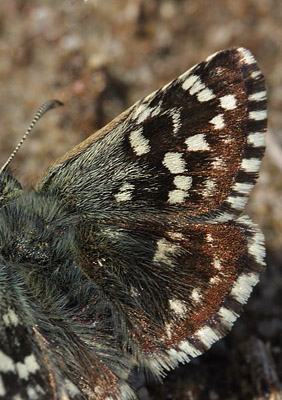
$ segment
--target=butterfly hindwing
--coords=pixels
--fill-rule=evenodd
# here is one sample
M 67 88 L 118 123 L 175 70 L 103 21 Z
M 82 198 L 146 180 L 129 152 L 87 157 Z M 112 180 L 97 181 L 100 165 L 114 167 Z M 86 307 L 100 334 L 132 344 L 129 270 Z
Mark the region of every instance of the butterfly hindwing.
M 264 267 L 264 243 L 263 236 L 253 222 L 247 217 L 239 217 L 235 223 L 188 223 L 183 226 L 177 220 L 164 223 L 155 219 L 142 220 L 117 218 L 113 221 L 105 219 L 100 228 L 105 235 L 99 248 L 99 258 L 87 265 L 81 265 L 83 269 L 93 282 L 103 289 L 105 296 L 111 299 L 112 315 L 120 315 L 114 327 L 116 331 L 122 331 L 122 327 L 126 326 L 128 334 L 123 334 L 124 343 L 130 343 L 133 349 L 143 355 L 138 361 L 150 368 L 158 375 L 164 366 L 174 366 L 180 361 L 199 355 L 227 332 L 242 310 L 242 305 L 246 302 Z M 90 260 L 95 258 L 91 254 L 92 245 L 83 248 Z

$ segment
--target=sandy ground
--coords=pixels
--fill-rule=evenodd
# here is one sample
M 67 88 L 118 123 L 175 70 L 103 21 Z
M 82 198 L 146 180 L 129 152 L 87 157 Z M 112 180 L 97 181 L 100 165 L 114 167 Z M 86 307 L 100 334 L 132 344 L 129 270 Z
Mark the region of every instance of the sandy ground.
M 242 45 L 253 52 L 266 78 L 269 98 L 269 123 L 268 146 L 262 166 L 260 179 L 246 210 L 265 232 L 268 255 L 268 268 L 247 307 L 244 315 L 227 338 L 214 346 L 208 354 L 171 373 L 163 386 L 140 384 L 140 399 L 164 400 L 209 399 L 268 399 L 268 393 L 277 393 L 282 375 L 281 360 L 282 332 L 282 276 L 281 272 L 282 254 L 282 73 L 282 2 L 278 0 L 189 0 L 153 1 L 131 0 L 46 1 L 0 0 L 0 121 L 1 143 L 0 164 L 3 164 L 21 137 L 39 106 L 49 98 L 61 99 L 66 106 L 45 116 L 16 157 L 12 165 L 16 175 L 27 187 L 34 185 L 38 177 L 51 162 L 109 121 L 141 97 L 156 89 L 217 50 Z

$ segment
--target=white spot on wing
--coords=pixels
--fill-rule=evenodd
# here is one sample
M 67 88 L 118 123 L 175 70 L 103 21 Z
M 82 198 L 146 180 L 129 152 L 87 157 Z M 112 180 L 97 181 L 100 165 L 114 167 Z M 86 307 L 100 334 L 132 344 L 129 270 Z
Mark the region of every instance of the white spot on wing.
M 214 261 L 213 265 L 215 269 L 220 270 L 222 269 L 222 266 L 220 260 L 216 257 L 214 260 Z
M 255 133 L 249 134 L 247 138 L 247 142 L 255 147 L 258 147 L 265 146 L 265 134 L 262 132 L 257 132 Z
M 173 126 L 173 134 L 176 135 L 178 131 L 181 126 L 181 119 L 180 112 L 175 108 L 171 110 L 171 114 Z
M 247 197 L 235 196 L 230 196 L 227 198 L 227 202 L 232 205 L 233 208 L 237 210 L 242 210 L 245 206 L 248 200 Z
M 145 108 L 139 115 L 137 119 L 136 123 L 139 124 L 143 122 L 149 117 L 150 117 L 151 113 L 151 109 L 149 108 Z
M 12 359 L 8 356 L 2 351 L 0 349 L 0 372 L 8 372 L 10 371 L 15 372 L 15 365 Z
M 190 189 L 192 184 L 192 177 L 183 175 L 178 175 L 174 177 L 174 185 L 179 189 L 184 190 L 186 191 Z
M 196 333 L 197 337 L 198 336 L 205 346 L 209 347 L 215 342 L 219 339 L 219 337 L 215 331 L 210 327 L 208 326 L 204 326 L 203 328 L 199 329 Z
M 124 183 L 120 188 L 118 193 L 115 196 L 115 197 L 118 202 L 127 201 L 131 200 L 132 198 L 132 193 L 134 189 L 134 185 L 133 185 L 129 183 Z
M 172 361 L 177 365 L 179 363 L 181 363 L 189 361 L 189 358 L 186 353 L 172 348 L 167 351 L 167 352 Z
M 199 292 L 199 290 L 195 288 L 192 291 L 192 292 L 190 297 L 197 303 L 201 302 L 202 296 Z
M 3 321 L 6 326 L 13 325 L 13 326 L 17 326 L 19 322 L 19 321 L 18 317 L 13 309 L 9 308 L 7 313 L 3 315 Z
M 141 115 L 143 115 L 144 111 L 146 114 L 148 110 L 148 105 L 144 103 L 141 103 L 141 104 L 135 107 L 133 111 L 132 118 L 135 119 L 139 119 Z
M 256 158 L 251 158 L 249 159 L 243 159 L 241 163 L 241 168 L 245 170 L 247 172 L 256 172 L 259 170 L 260 164 L 260 160 Z
M 171 339 L 172 335 L 172 324 L 167 323 L 165 326 L 165 330 L 167 338 L 170 339 Z
M 209 284 L 214 285 L 219 283 L 220 282 L 220 278 L 217 276 L 211 278 L 210 277 Z
M 238 277 L 237 281 L 234 284 L 230 294 L 239 302 L 242 304 L 245 304 L 249 297 L 252 290 L 253 286 L 255 286 L 259 280 L 259 278 L 257 274 L 253 272 L 252 273 L 248 273 L 242 274 Z
M 24 363 L 19 362 L 15 364 L 18 372 L 19 377 L 26 380 L 29 378 L 29 374 L 34 374 L 40 368 L 33 354 L 30 355 L 25 357 L 24 362 Z
M 182 203 L 185 201 L 185 197 L 188 196 L 188 193 L 185 191 L 178 189 L 174 190 L 169 191 L 168 196 L 168 203 L 173 204 Z
M 264 237 L 262 233 L 261 232 L 257 232 L 251 240 L 250 238 L 249 250 L 250 254 L 252 254 L 256 261 L 261 264 L 264 264 L 265 253 L 264 242 Z
M 205 197 L 209 196 L 215 191 L 216 185 L 216 181 L 213 179 L 207 179 L 209 180 L 205 181 L 205 187 L 202 191 L 202 195 Z
M 251 101 L 259 101 L 266 100 L 266 91 L 260 91 L 262 92 L 257 92 L 252 94 L 248 96 L 248 100 Z
M 255 224 L 246 216 L 241 216 L 237 221 L 246 225 L 253 230 L 253 235 L 248 237 L 248 250 L 250 254 L 254 257 L 257 263 L 264 265 L 265 251 L 264 241 L 264 237 L 262 233 L 257 228 Z
M 182 301 L 175 299 L 170 299 L 169 302 L 170 307 L 177 315 L 182 316 L 187 310 L 186 306 Z
M 219 317 L 226 323 L 227 323 L 229 328 L 231 328 L 231 327 L 238 317 L 238 316 L 234 311 L 230 310 L 223 306 L 219 309 L 218 313 Z
M 208 242 L 211 243 L 212 243 L 214 239 L 213 239 L 212 235 L 208 233 L 206 236 Z
M 233 189 L 239 193 L 244 194 L 248 194 L 252 189 L 254 185 L 253 183 L 240 183 L 238 182 L 233 185 Z
M 218 115 L 209 121 L 210 123 L 214 125 L 214 128 L 220 130 L 218 129 L 223 129 L 225 126 L 224 117 L 223 119 L 223 114 L 220 114 Z
M 167 232 L 167 233 L 169 236 L 170 237 L 175 240 L 181 240 L 183 239 L 183 235 L 181 233 L 177 232 Z
M 135 153 L 139 156 L 143 155 L 149 152 L 150 150 L 149 140 L 142 135 L 142 128 L 139 129 L 130 133 L 129 137 L 130 143 Z
M 230 95 L 226 95 L 220 98 L 220 101 L 221 107 L 227 110 L 231 110 L 236 109 L 236 99 L 234 95 L 228 94 Z
M 222 213 L 214 218 L 213 221 L 213 222 L 217 221 L 215 222 L 226 222 L 230 220 L 234 219 L 234 215 L 226 212 Z
M 266 119 L 267 115 L 267 114 L 266 110 L 262 110 L 258 111 L 250 111 L 249 114 L 249 118 L 257 121 L 264 120 Z
M 257 71 L 253 71 L 251 74 L 251 78 L 254 79 L 255 79 L 262 74 L 261 73 L 258 69 Z
M 251 64 L 255 63 L 255 60 L 250 51 L 246 49 L 241 47 L 242 48 L 238 48 L 239 53 L 241 53 L 241 56 L 243 60 L 247 65 L 251 65 Z
M 199 77 L 198 78 L 194 83 L 192 87 L 190 88 L 189 92 L 192 96 L 193 95 L 204 89 L 205 89 L 205 87 L 204 83 L 202 83 Z
M 173 152 L 170 152 L 166 153 L 162 162 L 165 167 L 173 174 L 180 174 L 185 172 L 185 162 L 182 157 L 182 155 L 181 153 Z
M 216 97 L 212 91 L 208 88 L 205 88 L 197 94 L 197 97 L 198 101 L 202 102 L 206 102 L 215 98 Z
M 185 142 L 187 146 L 187 150 L 190 151 L 203 151 L 210 150 L 209 144 L 206 142 L 204 134 L 198 134 L 194 135 L 185 139 Z
M 13 395 L 13 400 L 27 400 L 23 398 L 22 397 L 22 396 L 18 394 L 14 396 Z M 34 400 L 33 398 L 32 400 Z M 63 400 L 65 400 L 64 398 Z
M 188 354 L 193 357 L 195 357 L 201 354 L 201 351 L 199 350 L 187 341 L 186 340 L 182 342 L 181 342 L 178 347 L 187 354 Z
M 164 239 L 159 239 L 157 242 L 157 247 L 153 260 L 155 262 L 163 262 L 169 264 L 173 264 L 173 259 L 170 257 L 177 252 L 177 246 L 172 244 Z
M 199 77 L 196 75 L 189 75 L 185 80 L 182 85 L 182 88 L 185 90 L 187 90 L 191 88 L 198 79 Z
M 39 396 L 38 395 L 33 387 L 29 386 L 28 388 L 27 386 L 27 391 L 28 399 L 31 400 L 38 400 L 39 398 Z M 13 400 L 15 400 L 14 398 Z

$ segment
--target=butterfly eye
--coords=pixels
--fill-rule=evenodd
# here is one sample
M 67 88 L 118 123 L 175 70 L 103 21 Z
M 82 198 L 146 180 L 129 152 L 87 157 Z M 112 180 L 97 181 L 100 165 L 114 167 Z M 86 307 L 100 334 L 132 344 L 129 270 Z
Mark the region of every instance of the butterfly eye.
M 0 175 L 0 208 L 5 204 L 12 200 L 14 198 L 22 192 L 22 188 L 19 182 L 11 175 L 6 171 L 2 171 Z

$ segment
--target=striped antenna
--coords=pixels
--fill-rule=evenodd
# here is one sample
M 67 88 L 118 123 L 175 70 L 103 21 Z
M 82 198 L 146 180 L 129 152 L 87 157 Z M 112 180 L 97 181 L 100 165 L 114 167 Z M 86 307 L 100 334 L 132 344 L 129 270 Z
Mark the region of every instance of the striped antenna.
M 0 171 L 0 174 L 4 173 L 3 172 L 10 163 L 14 157 L 31 131 L 34 126 L 41 117 L 47 112 L 52 109 L 63 105 L 63 103 L 57 100 L 49 100 L 40 107 L 34 117 L 29 127 L 16 147 L 6 162 L 3 166 Z

